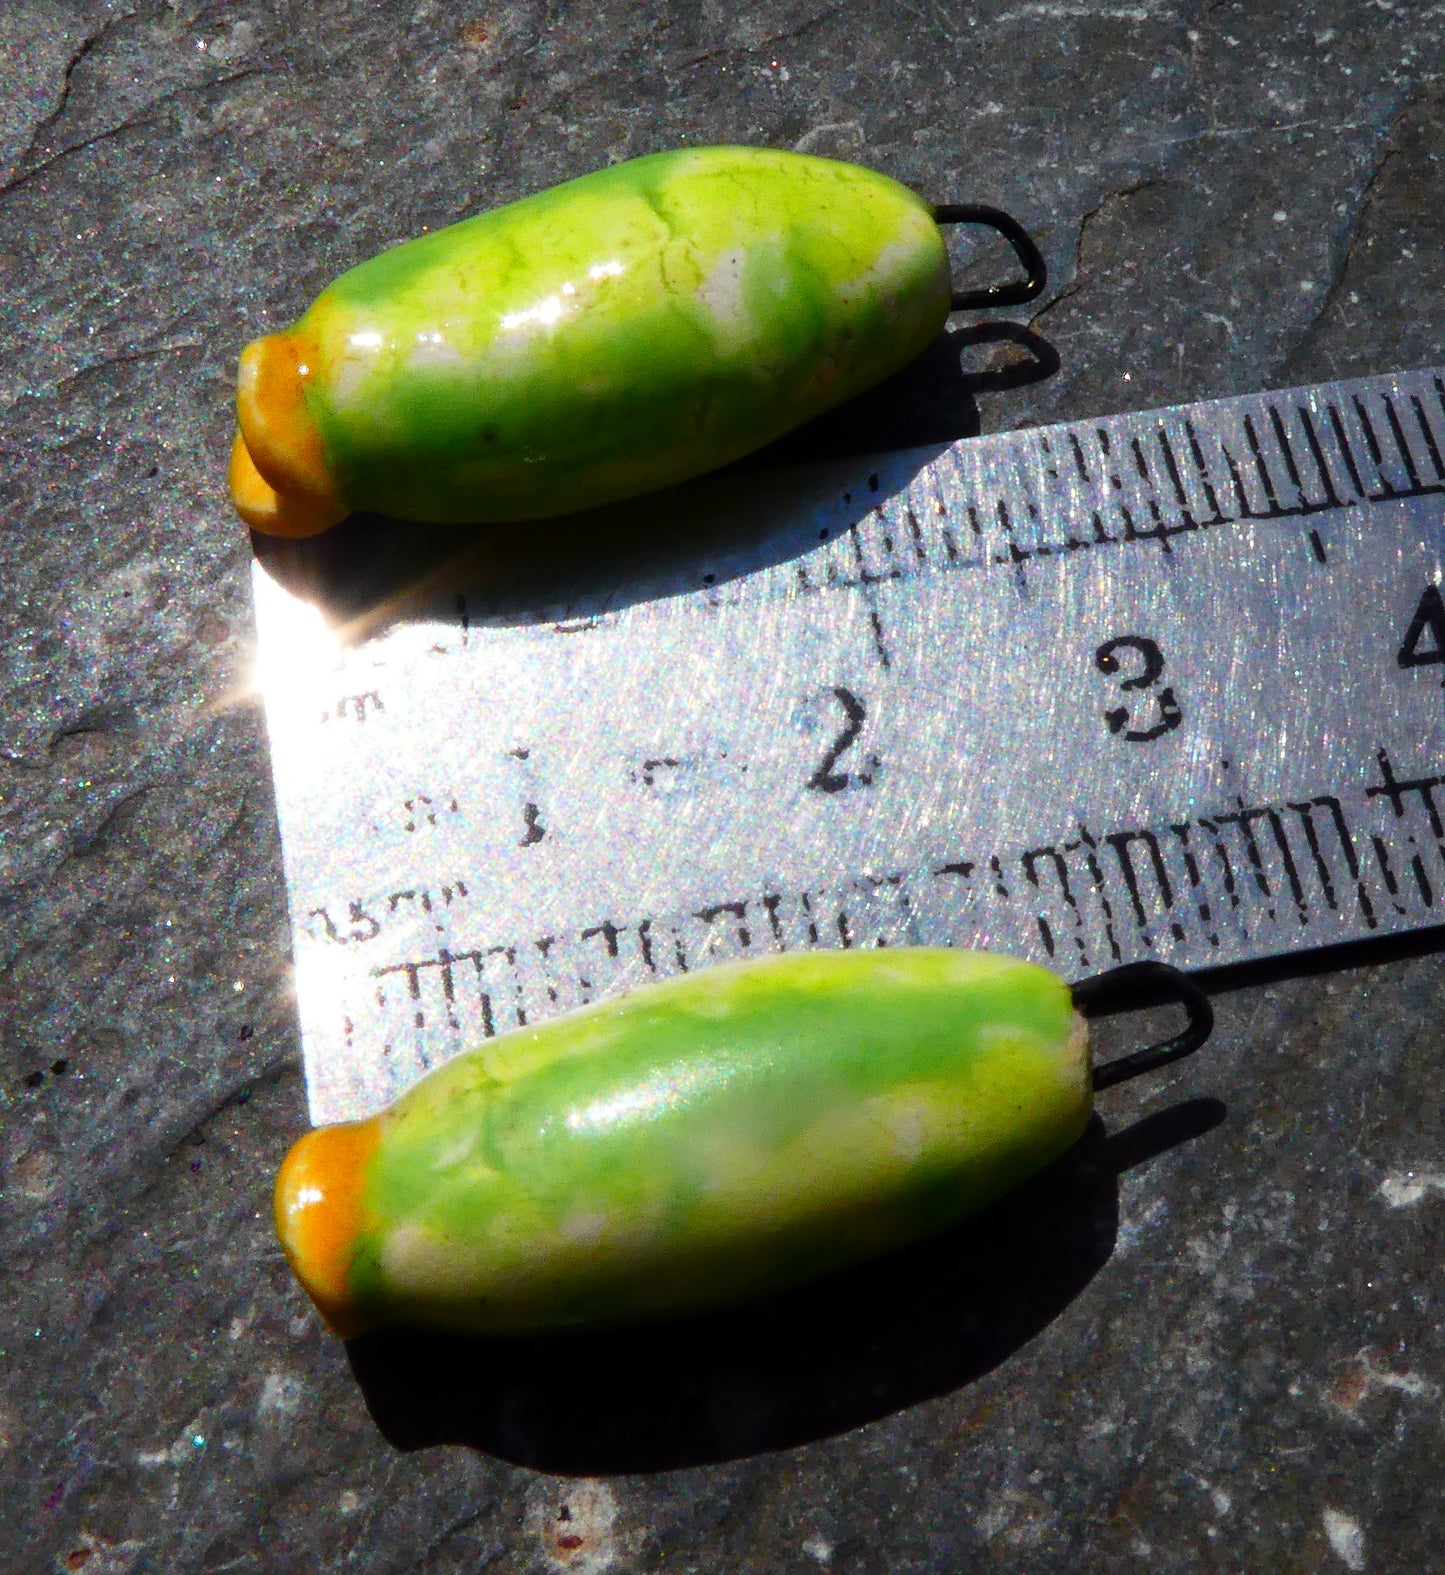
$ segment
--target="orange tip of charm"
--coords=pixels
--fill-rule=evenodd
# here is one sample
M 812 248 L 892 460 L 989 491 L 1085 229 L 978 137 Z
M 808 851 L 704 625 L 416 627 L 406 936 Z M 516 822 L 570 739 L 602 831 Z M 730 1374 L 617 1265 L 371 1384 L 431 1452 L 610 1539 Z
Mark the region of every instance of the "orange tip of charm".
M 363 1204 L 367 1166 L 378 1144 L 377 1127 L 372 1120 L 317 1128 L 303 1136 L 290 1150 L 277 1177 L 274 1200 L 276 1230 L 293 1271 L 330 1326 L 344 1339 L 360 1331 L 363 1322 L 351 1288 L 351 1276 L 364 1225 Z
M 257 469 L 242 434 L 238 433 L 231 453 L 228 480 L 234 506 L 247 526 L 261 533 L 282 537 L 301 538 L 325 532 L 344 518 L 346 511 L 331 503 L 302 495 L 280 493 Z
M 240 358 L 237 395 L 239 434 L 232 452 L 229 479 L 233 500 L 242 518 L 252 528 L 268 534 L 297 537 L 319 533 L 339 522 L 348 512 L 336 496 L 336 486 L 317 426 L 306 401 L 305 384 L 311 373 L 304 346 L 288 332 L 265 336 L 248 345 Z

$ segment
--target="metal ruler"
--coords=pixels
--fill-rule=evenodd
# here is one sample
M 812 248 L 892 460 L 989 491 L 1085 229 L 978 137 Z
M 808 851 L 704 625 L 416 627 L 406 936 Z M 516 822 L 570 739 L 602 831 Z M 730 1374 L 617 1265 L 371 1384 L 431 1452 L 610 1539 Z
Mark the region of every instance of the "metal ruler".
M 1422 371 L 1043 428 L 810 470 L 733 475 L 598 518 L 596 558 L 570 581 L 540 524 L 487 584 L 449 589 L 358 641 L 338 637 L 321 609 L 256 568 L 260 656 L 295 937 L 296 980 L 313 1120 L 365 1114 L 466 1044 L 644 981 L 728 958 L 802 947 L 944 943 L 1024 952 L 1074 979 L 1143 956 L 1193 969 L 1414 928 L 1445 919 L 1445 602 L 1445 372 Z

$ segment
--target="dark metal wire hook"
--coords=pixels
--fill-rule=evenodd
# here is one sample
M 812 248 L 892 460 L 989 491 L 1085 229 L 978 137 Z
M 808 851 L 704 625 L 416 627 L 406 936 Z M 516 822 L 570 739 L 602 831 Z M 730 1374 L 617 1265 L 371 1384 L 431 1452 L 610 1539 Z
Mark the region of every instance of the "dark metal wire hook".
M 953 291 L 950 308 L 955 311 L 998 307 L 1023 303 L 1037 297 L 1044 289 L 1047 279 L 1046 265 L 1038 246 L 1019 222 L 1002 210 L 984 204 L 941 204 L 934 207 L 933 216 L 937 224 L 977 224 L 992 228 L 1006 240 L 1023 266 L 1026 278 L 977 290 Z
M 1184 1031 L 1170 1039 L 1093 1068 L 1093 1086 L 1096 1092 L 1191 1054 L 1207 1040 L 1215 1024 L 1212 1005 L 1196 981 L 1183 971 L 1155 960 L 1127 964 L 1071 986 L 1073 1005 L 1085 1017 L 1140 1004 L 1140 996 L 1170 995 L 1186 1009 L 1189 1021 Z

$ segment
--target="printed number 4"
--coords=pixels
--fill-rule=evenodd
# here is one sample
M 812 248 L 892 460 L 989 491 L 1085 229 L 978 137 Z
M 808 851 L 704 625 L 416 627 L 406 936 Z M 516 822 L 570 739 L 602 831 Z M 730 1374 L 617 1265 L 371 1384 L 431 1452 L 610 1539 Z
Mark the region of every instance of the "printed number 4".
M 1408 627 L 1397 656 L 1397 665 L 1402 668 L 1445 663 L 1445 607 L 1439 587 L 1432 583 L 1424 592 Z M 1428 637 L 1432 643 L 1422 648 L 1422 643 Z
M 1139 660 L 1139 670 L 1121 679 L 1120 688 L 1126 691 L 1150 690 L 1157 684 L 1165 669 L 1165 659 L 1157 643 L 1151 639 L 1136 635 L 1125 635 L 1112 638 L 1099 646 L 1094 655 L 1095 666 L 1102 673 L 1112 676 L 1124 670 L 1119 653 L 1125 651 L 1135 653 Z M 1182 713 L 1171 686 L 1163 686 L 1153 696 L 1158 719 L 1152 726 L 1128 726 L 1133 718 L 1129 707 L 1123 705 L 1104 711 L 1104 717 L 1110 732 L 1130 742 L 1143 742 L 1153 740 L 1178 727 L 1182 721 Z

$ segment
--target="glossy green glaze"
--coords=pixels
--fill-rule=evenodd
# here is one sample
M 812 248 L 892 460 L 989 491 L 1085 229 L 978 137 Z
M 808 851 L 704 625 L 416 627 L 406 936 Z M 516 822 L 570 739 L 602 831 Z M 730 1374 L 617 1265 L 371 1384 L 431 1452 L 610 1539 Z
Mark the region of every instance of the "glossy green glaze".
M 294 1266 L 332 1321 L 346 1332 L 383 1322 L 418 1321 L 493 1332 L 630 1320 L 767 1293 L 920 1236 L 994 1200 L 1069 1147 L 1086 1125 L 1092 1101 L 1085 1035 L 1066 986 L 1044 968 L 1002 956 L 937 948 L 795 955 L 707 969 L 490 1041 L 442 1066 L 371 1122 L 313 1132 L 297 1146 L 278 1184 L 278 1222 Z
M 662 153 L 619 164 L 394 248 L 339 277 L 280 341 L 302 372 L 305 410 L 317 431 L 337 504 L 435 521 L 482 521 L 555 515 L 654 490 L 732 461 L 878 381 L 916 356 L 942 328 L 950 306 L 945 246 L 928 204 L 884 175 L 835 161 L 756 148 L 720 147 Z M 266 459 L 260 414 L 249 424 L 241 421 L 259 467 L 276 486 L 284 480 Z

